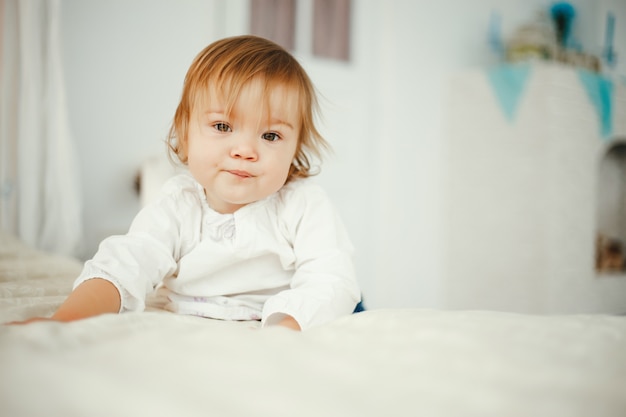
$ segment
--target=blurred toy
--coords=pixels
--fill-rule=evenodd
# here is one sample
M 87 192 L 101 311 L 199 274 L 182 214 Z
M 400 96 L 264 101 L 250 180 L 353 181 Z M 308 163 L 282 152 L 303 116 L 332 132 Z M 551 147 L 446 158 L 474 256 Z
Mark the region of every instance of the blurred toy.
M 539 11 L 534 20 L 518 28 L 513 34 L 506 44 L 506 57 L 507 61 L 512 62 L 524 61 L 536 59 L 541 60 L 550 60 L 554 59 L 557 49 L 556 36 L 553 28 L 545 13 Z
M 561 48 L 569 48 L 569 40 L 571 32 L 572 23 L 576 13 L 574 7 L 570 4 L 566 2 L 558 2 L 551 5 L 550 12 L 556 31 L 556 38 L 557 42 Z

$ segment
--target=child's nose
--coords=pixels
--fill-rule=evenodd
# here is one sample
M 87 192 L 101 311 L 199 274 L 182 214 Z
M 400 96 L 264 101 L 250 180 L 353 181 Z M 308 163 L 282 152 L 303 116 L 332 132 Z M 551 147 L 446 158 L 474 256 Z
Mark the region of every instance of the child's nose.
M 239 159 L 243 159 L 253 161 L 257 160 L 258 157 L 255 145 L 257 144 L 255 138 L 250 135 L 242 135 L 236 138 L 230 152 L 231 157 Z

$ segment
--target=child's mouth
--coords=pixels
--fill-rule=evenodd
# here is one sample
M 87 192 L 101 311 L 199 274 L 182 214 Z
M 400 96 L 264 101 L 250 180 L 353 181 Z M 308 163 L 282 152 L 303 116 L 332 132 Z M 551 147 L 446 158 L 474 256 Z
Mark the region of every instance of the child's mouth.
M 234 170 L 229 170 L 226 172 L 229 172 L 231 174 L 241 178 L 248 178 L 254 176 L 246 171 Z

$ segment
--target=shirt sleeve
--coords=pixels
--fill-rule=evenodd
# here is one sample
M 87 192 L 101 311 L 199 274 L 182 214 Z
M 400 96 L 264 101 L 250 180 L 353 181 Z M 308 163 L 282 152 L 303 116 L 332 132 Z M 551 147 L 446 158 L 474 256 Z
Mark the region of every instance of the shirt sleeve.
M 120 291 L 121 301 L 120 311 L 141 311 L 145 309 L 145 300 L 148 293 L 167 276 L 174 274 L 177 268 L 183 242 L 181 238 L 184 218 L 187 224 L 193 217 L 193 193 L 178 190 L 148 205 L 140 211 L 134 219 L 127 234 L 109 237 L 102 241 L 97 252 L 92 259 L 86 262 L 82 272 L 74 284 L 74 288 L 89 279 L 100 278 L 110 281 Z M 190 233 L 191 228 L 185 232 Z
M 291 281 L 290 288 L 268 299 L 264 305 L 263 314 L 263 325 L 275 324 L 287 315 L 293 316 L 303 330 L 311 327 L 329 322 L 341 316 L 351 314 L 360 299 L 360 290 L 357 283 L 353 263 L 353 247 L 343 224 L 336 210 L 322 188 L 306 181 L 285 197 L 285 210 L 280 216 L 284 221 L 285 231 L 292 243 L 295 256 L 295 272 Z

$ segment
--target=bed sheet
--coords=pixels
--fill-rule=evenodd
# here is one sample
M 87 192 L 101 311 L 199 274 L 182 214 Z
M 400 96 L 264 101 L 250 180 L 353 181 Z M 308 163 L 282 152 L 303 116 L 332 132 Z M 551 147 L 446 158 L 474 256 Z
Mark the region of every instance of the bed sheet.
M 260 329 L 257 322 L 226 322 L 157 311 L 101 316 L 71 323 L 42 322 L 24 326 L 0 326 L 0 416 L 217 416 L 389 416 L 404 415 L 443 416 L 622 417 L 626 415 L 626 317 L 598 315 L 540 316 L 481 311 L 447 311 L 416 309 L 378 309 L 355 314 L 301 333 L 279 328 Z M 12 244 L 10 251 L 4 244 L 0 261 L 1 283 L 0 320 L 17 319 L 55 307 L 70 287 L 79 264 Z
M 50 316 L 70 292 L 74 280 L 81 271 L 82 263 L 73 258 L 49 253 L 32 248 L 12 235 L 0 230 L 0 322 L 16 320 L 37 316 Z
M 545 317 L 483 312 L 445 312 L 425 310 L 377 310 L 357 314 L 300 334 L 280 328 L 258 329 L 248 323 L 226 322 L 155 312 L 103 316 L 69 324 L 39 323 L 24 327 L 6 327 L 0 330 L 0 416 L 205 416 L 379 416 L 404 415 L 453 416 L 616 416 L 626 416 L 626 324 L 622 318 L 589 316 Z

